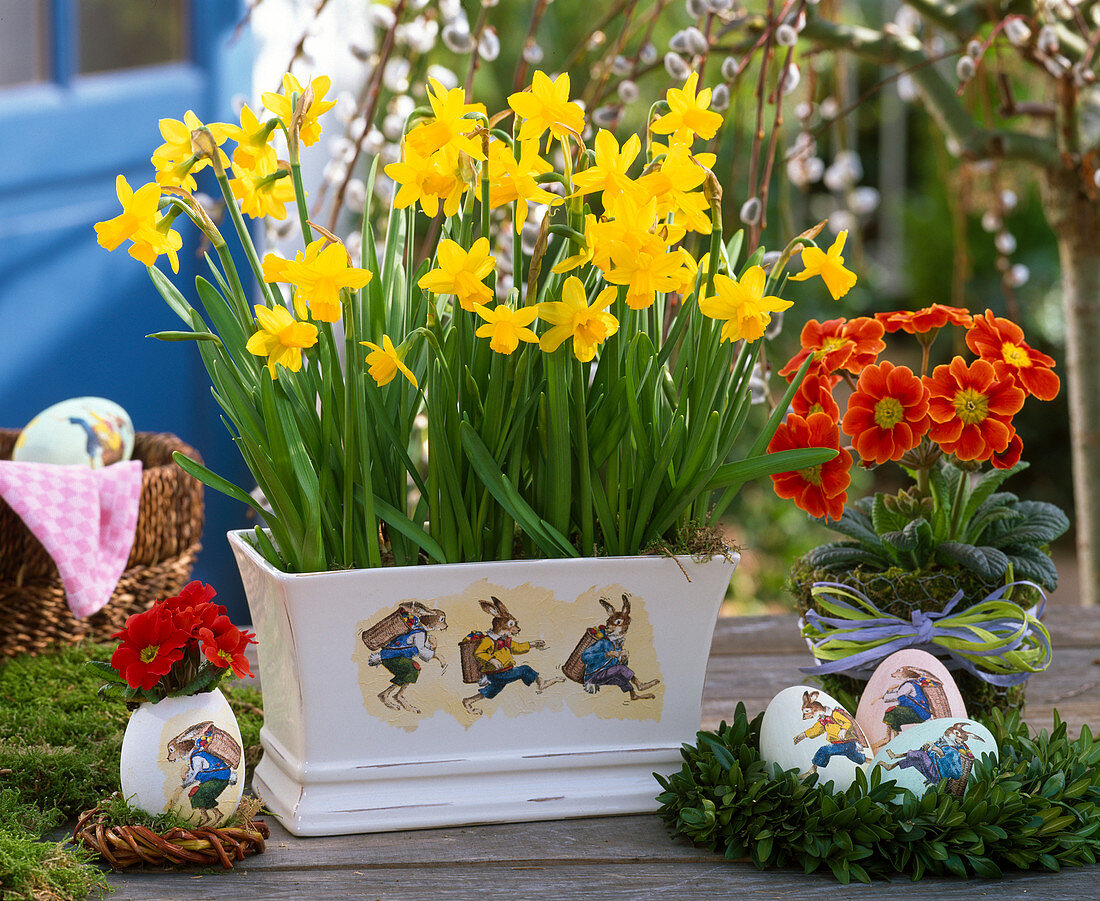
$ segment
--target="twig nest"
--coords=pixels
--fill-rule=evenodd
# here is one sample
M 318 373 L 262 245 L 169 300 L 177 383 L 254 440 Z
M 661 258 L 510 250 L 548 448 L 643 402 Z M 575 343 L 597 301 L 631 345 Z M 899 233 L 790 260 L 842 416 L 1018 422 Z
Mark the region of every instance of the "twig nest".
M 259 808 L 260 801 L 244 801 L 234 821 L 240 824 L 217 828 L 193 828 L 173 827 L 161 833 L 141 824 L 120 825 L 111 823 L 107 814 L 102 808 L 105 802 L 81 815 L 73 831 L 72 840 L 100 855 L 111 868 L 120 869 L 144 865 L 156 867 L 188 866 L 199 867 L 220 866 L 228 870 L 248 855 L 264 852 L 271 832 L 264 821 L 253 819 Z

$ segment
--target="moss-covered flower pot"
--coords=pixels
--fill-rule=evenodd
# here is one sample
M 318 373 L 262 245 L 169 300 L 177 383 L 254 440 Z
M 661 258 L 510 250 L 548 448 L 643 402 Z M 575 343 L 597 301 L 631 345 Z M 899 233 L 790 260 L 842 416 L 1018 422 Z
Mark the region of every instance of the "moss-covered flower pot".
M 991 583 L 962 568 L 940 568 L 917 572 L 895 568 L 884 571 L 866 571 L 860 567 L 841 572 L 812 566 L 802 557 L 791 568 L 786 588 L 794 595 L 800 614 L 813 610 L 822 612 L 811 592 L 815 582 L 840 583 L 863 592 L 882 613 L 909 620 L 914 610 L 935 613 L 942 612 L 961 589 L 964 597 L 955 608 L 956 612 L 980 602 L 999 587 L 1001 583 Z M 971 718 L 985 718 L 993 709 L 1023 711 L 1026 683 L 1005 688 L 992 685 L 963 670 L 952 672 Z M 825 690 L 835 697 L 846 693 L 858 699 L 867 680 L 839 674 L 820 674 L 819 678 Z M 1017 589 L 1014 601 L 1028 607 L 1041 599 L 1035 589 Z

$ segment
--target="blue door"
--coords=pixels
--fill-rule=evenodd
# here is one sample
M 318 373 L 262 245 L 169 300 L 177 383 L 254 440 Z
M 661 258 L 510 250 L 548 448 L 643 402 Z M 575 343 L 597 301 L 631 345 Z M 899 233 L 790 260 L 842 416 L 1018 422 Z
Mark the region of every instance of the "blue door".
M 247 34 L 236 34 L 245 9 L 240 0 L 0 0 L 0 427 L 20 428 L 42 408 L 70 396 L 95 395 L 111 398 L 128 410 L 138 431 L 171 431 L 201 451 L 208 465 L 242 485 L 250 482 L 222 425 L 195 347 L 145 339 L 149 333 L 179 327 L 150 283 L 144 267 L 121 249 L 109 254 L 97 245 L 93 224 L 120 213 L 113 182 L 121 172 L 135 189 L 154 178 L 149 156 L 160 143 L 159 118 L 181 119 L 189 108 L 204 121 L 233 120 L 232 97 L 250 92 L 252 56 Z M 239 504 L 207 491 L 207 525 L 195 576 L 213 584 L 238 617 L 244 615 L 243 594 L 224 536 L 225 530 L 248 524 Z M 194 230 L 181 229 L 185 241 L 175 282 L 187 293 L 204 264 L 194 251 L 201 246 Z

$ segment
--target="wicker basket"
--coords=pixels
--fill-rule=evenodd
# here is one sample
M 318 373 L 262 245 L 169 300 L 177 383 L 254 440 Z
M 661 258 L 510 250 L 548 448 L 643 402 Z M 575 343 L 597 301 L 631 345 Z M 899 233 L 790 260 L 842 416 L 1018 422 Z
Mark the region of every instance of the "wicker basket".
M 461 670 L 464 684 L 474 684 L 479 683 L 484 674 L 476 657 L 476 651 L 484 637 L 484 633 L 473 632 L 459 642 Z
M 567 678 L 579 684 L 584 684 L 586 667 L 583 657 L 584 652 L 597 642 L 594 628 L 586 629 L 586 630 L 563 666 L 562 671 Z
M 69 610 L 57 567 L 43 547 L 8 504 L 0 499 L 0 657 L 24 653 L 37 653 L 53 644 L 74 644 L 84 639 L 105 640 L 122 627 L 128 615 L 148 609 L 157 598 L 175 595 L 187 583 L 199 550 L 203 524 L 203 484 L 182 471 L 171 457 L 176 450 L 199 461 L 197 452 L 172 434 L 138 433 L 135 438 L 133 458 L 143 461 L 142 490 L 134 543 L 123 574 L 107 606 L 87 619 L 76 619 Z M 0 459 L 9 459 L 19 431 L 0 429 Z
M 399 608 L 368 629 L 363 635 L 363 641 L 370 650 L 379 651 L 395 639 L 405 635 L 409 630 L 404 612 Z

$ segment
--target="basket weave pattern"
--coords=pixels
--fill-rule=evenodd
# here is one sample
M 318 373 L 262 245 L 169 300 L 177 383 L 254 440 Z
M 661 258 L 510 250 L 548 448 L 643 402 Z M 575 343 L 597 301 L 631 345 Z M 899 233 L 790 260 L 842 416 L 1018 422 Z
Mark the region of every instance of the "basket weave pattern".
M 141 499 L 134 543 L 124 572 L 106 608 L 83 620 L 76 619 L 67 606 L 64 589 L 53 560 L 8 504 L 0 498 L 0 656 L 40 652 L 52 644 L 73 644 L 84 639 L 103 640 L 121 628 L 129 615 L 149 608 L 156 599 L 177 594 L 188 581 L 198 552 L 203 526 L 203 489 L 200 482 L 182 471 L 171 457 L 175 450 L 200 461 L 199 453 L 172 434 L 137 433 L 132 457 L 143 462 Z M 0 429 L 0 459 L 9 459 L 19 431 Z

